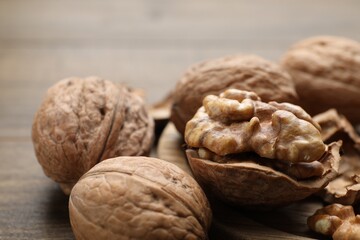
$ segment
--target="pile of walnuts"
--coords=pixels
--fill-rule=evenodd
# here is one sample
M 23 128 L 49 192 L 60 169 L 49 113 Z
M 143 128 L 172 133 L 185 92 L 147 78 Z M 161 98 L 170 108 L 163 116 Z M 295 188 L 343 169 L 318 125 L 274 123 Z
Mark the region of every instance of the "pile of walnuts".
M 210 194 L 231 205 L 250 208 L 267 208 L 280 207 L 316 194 L 322 197 L 326 202 L 353 205 L 360 202 L 360 138 L 354 128 L 360 121 L 360 42 L 339 37 L 322 36 L 302 40 L 289 49 L 278 64 L 253 55 L 236 55 L 210 60 L 191 66 L 181 78 L 164 106 L 171 106 L 170 119 L 186 143 L 186 154 L 195 179 L 173 164 L 154 158 L 148 157 L 154 142 L 154 122 L 143 100 L 127 87 L 96 77 L 65 79 L 50 88 L 35 116 L 32 129 L 32 137 L 37 158 L 47 176 L 59 184 L 65 194 L 70 194 L 69 205 L 71 226 L 77 239 L 207 239 L 212 215 L 210 205 L 205 194 Z M 359 222 L 353 212 L 343 217 L 341 205 L 331 205 L 309 218 L 308 225 L 315 231 L 336 237 L 344 231 L 357 237 L 359 231 L 350 227 Z

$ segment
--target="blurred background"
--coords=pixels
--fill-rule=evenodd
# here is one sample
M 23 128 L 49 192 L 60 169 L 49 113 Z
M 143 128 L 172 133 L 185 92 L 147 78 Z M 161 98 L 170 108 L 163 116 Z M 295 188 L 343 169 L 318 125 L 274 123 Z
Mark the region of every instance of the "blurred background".
M 45 89 L 64 77 L 96 75 L 118 82 L 123 82 L 133 87 L 142 88 L 146 91 L 148 102 L 157 101 L 169 90 L 173 87 L 183 72 L 189 65 L 202 60 L 237 53 L 251 53 L 260 55 L 271 60 L 278 60 L 284 51 L 294 42 L 307 37 L 320 34 L 337 35 L 360 40 L 360 1 L 354 0 L 303 1 L 269 0 L 242 1 L 236 0 L 201 0 L 197 1 L 145 0 L 120 1 L 116 0 L 66 0 L 62 1 L 50 0 L 1 0 L 0 6 L 0 89 L 15 88 L 21 99 L 12 99 L 8 104 L 16 103 L 21 105 L 40 101 Z M 0 102 L 4 103 L 4 98 L 9 99 L 9 91 L 2 92 Z
M 294 42 L 310 36 L 326 34 L 342 36 L 360 40 L 360 0 L 324 0 L 320 1 L 308 0 L 297 1 L 277 0 L 255 0 L 251 1 L 229 0 L 185 0 L 181 1 L 165 0 L 133 0 L 129 1 L 109 0 L 104 1 L 98 0 L 0 0 L 0 132 L 3 137 L 29 136 L 33 116 L 47 88 L 63 78 L 74 76 L 82 77 L 96 75 L 117 82 L 125 83 L 131 87 L 144 89 L 148 103 L 153 103 L 164 97 L 169 90 L 173 88 L 182 74 L 191 64 L 207 59 L 231 54 L 244 53 L 257 54 L 267 59 L 277 61 L 281 56 Z
M 335 35 L 360 40 L 360 0 L 304 0 L 300 1 L 282 0 L 254 0 L 250 1 L 232 0 L 134 0 L 128 1 L 110 0 L 0 0 L 0 239 L 73 239 L 68 219 L 67 200 L 53 182 L 45 177 L 34 155 L 30 135 L 33 116 L 39 106 L 47 88 L 66 77 L 97 75 L 115 82 L 122 82 L 132 87 L 145 89 L 148 103 L 157 102 L 172 89 L 185 70 L 192 64 L 206 59 L 240 53 L 257 54 L 267 59 L 277 61 L 286 50 L 295 42 L 304 38 L 316 35 Z
M 343 36 L 360 40 L 360 2 L 356 0 L 301 1 L 271 0 L 240 1 L 236 0 L 201 0 L 197 1 L 145 0 L 120 1 L 116 0 L 66 0 L 62 1 L 50 0 L 1 0 L 0 6 L 0 89 L 16 87 L 21 99 L 13 99 L 11 103 L 26 104 L 28 98 L 38 101 L 46 88 L 64 77 L 96 75 L 118 82 L 123 82 L 133 87 L 142 88 L 146 91 L 148 102 L 158 101 L 166 92 L 172 88 L 185 69 L 193 63 L 209 58 L 238 53 L 253 53 L 276 61 L 288 47 L 296 41 L 306 37 L 323 34 Z M 7 91 L 0 96 L 2 104 L 5 96 Z

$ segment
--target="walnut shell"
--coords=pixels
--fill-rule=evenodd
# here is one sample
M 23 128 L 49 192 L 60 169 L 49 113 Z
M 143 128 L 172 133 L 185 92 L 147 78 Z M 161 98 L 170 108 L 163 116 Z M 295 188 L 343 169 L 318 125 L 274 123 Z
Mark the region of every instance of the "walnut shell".
M 357 204 L 360 200 L 360 137 L 352 126 L 343 115 L 339 115 L 335 109 L 331 109 L 323 113 L 317 115 L 313 118 L 322 128 L 322 138 L 324 142 L 330 142 L 339 139 L 343 141 L 342 150 L 342 160 L 340 163 L 339 172 L 340 174 L 327 185 L 320 193 L 320 194 L 326 202 L 346 204 Z
M 154 133 L 154 124 L 147 112 L 144 103 L 141 98 L 131 92 L 125 87 L 97 77 L 90 77 L 86 78 L 70 78 L 62 80 L 49 89 L 40 107 L 35 116 L 32 128 L 32 138 L 37 159 L 48 177 L 59 183 L 65 193 L 69 194 L 72 187 L 82 175 L 97 163 L 107 158 L 125 155 L 147 155 L 150 150 Z
M 69 203 L 70 220 L 76 239 L 198 239 L 206 239 L 211 220 L 211 212 L 208 200 L 200 187 L 195 180 L 177 166 L 159 159 L 142 157 L 120 157 L 102 161 L 85 174 L 74 187 L 71 193 Z
M 290 74 L 293 78 L 300 101 L 299 105 L 312 115 L 317 114 L 332 108 L 336 108 L 339 112 L 343 114 L 353 123 L 360 123 L 360 47 L 360 43 L 349 39 L 339 37 L 327 36 L 318 36 L 300 41 L 288 50 L 282 58 L 281 64 Z
M 259 157 L 246 157 L 241 161 L 235 161 L 227 163 L 220 163 L 205 159 L 199 157 L 198 153 L 192 149 L 187 149 L 186 154 L 191 168 L 194 174 L 195 178 L 204 189 L 206 191 L 214 195 L 220 199 L 232 205 L 250 207 L 265 207 L 263 208 L 283 206 L 305 198 L 317 192 L 326 186 L 330 180 L 334 179 L 337 175 L 338 163 L 340 159 L 339 150 L 341 143 L 336 142 L 328 146 L 328 150 L 321 160 L 324 170 L 321 177 L 310 178 L 302 180 L 297 180 L 271 167 L 265 166 L 257 163 Z
M 252 91 L 256 93 L 265 101 L 293 102 L 297 102 L 297 95 L 292 80 L 289 75 L 274 63 L 268 61 L 253 55 L 239 55 L 220 58 L 199 63 L 194 65 L 188 69 L 178 83 L 174 92 L 171 114 L 171 120 L 182 135 L 184 132 L 186 123 L 190 120 L 202 103 L 203 98 L 209 94 L 218 94 L 228 88 Z
M 336 177 L 340 159 L 339 152 L 341 142 L 333 143 L 326 146 L 321 139 L 320 128 L 302 108 L 293 104 L 272 102 L 264 103 L 255 93 L 234 89 L 228 89 L 218 96 L 209 95 L 204 98 L 203 105 L 187 124 L 184 137 L 189 148 L 186 152 L 190 165 L 195 177 L 204 188 L 223 200 L 231 204 L 243 206 L 278 206 L 302 199 L 322 189 L 331 180 Z

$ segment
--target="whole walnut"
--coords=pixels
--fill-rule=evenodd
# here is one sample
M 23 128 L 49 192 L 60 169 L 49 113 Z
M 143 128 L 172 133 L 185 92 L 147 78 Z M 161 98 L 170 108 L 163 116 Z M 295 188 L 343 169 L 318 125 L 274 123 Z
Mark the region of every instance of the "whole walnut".
M 143 240 L 162 239 L 206 239 L 211 220 L 211 212 L 208 200 L 200 187 L 195 180 L 177 166 L 159 159 L 142 157 L 120 157 L 106 160 L 98 164 L 85 174 L 81 178 L 72 190 L 69 201 L 70 220 L 75 237 L 79 240 L 84 239 L 139 239 Z
M 186 123 L 191 119 L 201 105 L 204 97 L 209 94 L 218 94 L 226 89 L 231 88 L 256 92 L 264 101 L 297 102 L 297 95 L 291 77 L 276 64 L 254 55 L 235 55 L 206 61 L 192 66 L 188 69 L 178 83 L 174 92 L 171 114 L 171 120 L 182 135 L 184 132 Z
M 37 159 L 48 177 L 59 183 L 64 193 L 69 194 L 72 187 L 84 173 L 100 161 L 112 157 L 126 155 L 148 155 L 152 144 L 154 125 L 153 120 L 149 116 L 141 98 L 130 92 L 124 85 L 117 85 L 109 81 L 96 77 L 70 78 L 62 80 L 49 89 L 40 107 L 35 116 L 32 128 L 32 138 Z
M 281 64 L 290 74 L 293 77 L 300 100 L 299 104 L 312 115 L 320 113 L 332 108 L 336 108 L 339 112 L 343 114 L 354 124 L 360 123 L 360 43 L 356 41 L 340 37 L 328 36 L 319 36 L 303 40 L 297 43 L 286 52 L 282 59 Z
M 340 160 L 339 149 L 342 142 L 335 142 L 325 145 L 322 140 L 320 132 L 320 127 L 301 107 L 288 103 L 262 102 L 259 96 L 254 93 L 235 89 L 228 89 L 218 96 L 209 95 L 204 98 L 202 106 L 187 124 L 184 137 L 188 147 L 186 151 L 190 166 L 198 182 L 209 192 L 228 203 L 235 205 L 251 207 L 266 207 L 280 206 L 303 199 L 325 187 L 329 181 L 336 177 Z

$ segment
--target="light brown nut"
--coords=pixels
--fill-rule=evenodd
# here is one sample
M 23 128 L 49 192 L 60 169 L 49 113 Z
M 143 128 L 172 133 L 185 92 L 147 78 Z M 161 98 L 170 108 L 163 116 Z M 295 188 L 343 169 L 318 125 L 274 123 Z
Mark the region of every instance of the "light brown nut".
M 185 140 L 188 146 L 186 152 L 190 165 L 195 177 L 205 189 L 228 203 L 243 206 L 262 206 L 267 207 L 284 205 L 304 198 L 318 191 L 327 185 L 329 181 L 336 177 L 340 159 L 339 150 L 341 146 L 341 142 L 332 143 L 327 146 L 323 143 L 319 129 L 319 125 L 314 123 L 310 116 L 299 107 L 288 103 L 278 103 L 274 102 L 266 103 L 260 101 L 256 94 L 230 88 L 219 96 L 209 95 L 204 100 L 204 105 L 186 125 Z M 231 96 L 231 100 L 224 97 Z
M 256 92 L 264 101 L 297 102 L 297 97 L 292 80 L 288 74 L 277 65 L 254 55 L 236 55 L 210 60 L 191 66 L 185 73 L 178 83 L 174 92 L 174 96 L 171 114 L 171 120 L 175 125 L 178 131 L 183 135 L 187 121 L 191 119 L 201 105 L 204 97 L 210 94 L 218 94 L 226 89 L 231 88 Z
M 71 193 L 69 203 L 70 220 L 76 239 L 156 239 L 206 239 L 211 220 L 211 212 L 209 204 L 202 190 L 195 180 L 182 170 L 173 164 L 155 158 L 135 157 L 119 157 L 100 162 L 82 177 L 74 187 Z
M 59 183 L 65 193 L 69 194 L 72 187 L 82 175 L 97 163 L 110 157 L 125 155 L 148 155 L 152 144 L 154 125 L 146 110 L 145 105 L 141 98 L 132 93 L 125 87 L 97 77 L 89 77 L 87 78 L 69 78 L 61 81 L 49 89 L 40 107 L 35 116 L 32 128 L 32 138 L 37 158 L 47 176 Z
M 318 210 L 313 215 L 309 217 L 307 223 L 310 229 L 316 232 L 320 233 L 324 235 L 331 236 L 335 240 L 351 240 L 360 239 L 360 217 L 358 214 L 356 217 L 352 206 L 344 206 L 340 204 L 332 204 Z
M 325 145 L 322 141 L 320 133 L 308 114 L 297 106 L 288 103 L 282 104 L 273 102 L 268 104 L 260 101 L 246 98 L 249 92 L 240 90 L 231 89 L 225 91 L 221 96 L 226 96 L 229 90 L 233 96 L 238 95 L 237 100 L 229 99 L 225 97 L 218 97 L 214 95 L 209 95 L 203 99 L 204 106 L 200 108 L 193 118 L 187 123 L 185 133 L 185 141 L 191 147 L 201 148 L 204 147 L 221 156 L 252 151 L 262 157 L 287 161 L 292 162 L 311 162 L 319 159 L 325 152 Z
M 339 171 L 340 175 L 329 183 L 327 187 L 323 189 L 320 193 L 324 200 L 331 203 L 352 204 L 357 204 L 360 200 L 360 178 L 359 180 L 360 172 L 360 137 L 351 125 L 343 115 L 339 115 L 334 108 L 323 113 L 314 116 L 314 120 L 318 122 L 322 128 L 322 137 L 325 142 L 330 142 L 336 139 L 341 139 L 343 142 L 342 151 L 343 153 Z
M 331 36 L 319 36 L 303 40 L 291 47 L 281 60 L 281 64 L 290 74 L 293 78 L 300 101 L 299 105 L 312 115 L 320 113 L 330 108 L 336 108 L 339 112 L 343 114 L 353 123 L 360 123 L 360 59 L 360 43 L 356 41 L 344 38 Z

